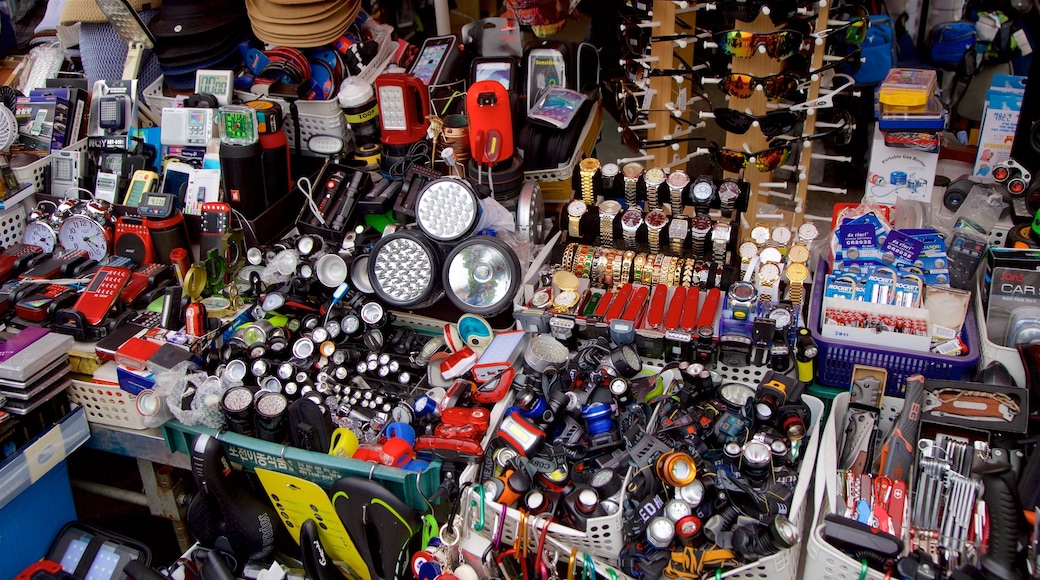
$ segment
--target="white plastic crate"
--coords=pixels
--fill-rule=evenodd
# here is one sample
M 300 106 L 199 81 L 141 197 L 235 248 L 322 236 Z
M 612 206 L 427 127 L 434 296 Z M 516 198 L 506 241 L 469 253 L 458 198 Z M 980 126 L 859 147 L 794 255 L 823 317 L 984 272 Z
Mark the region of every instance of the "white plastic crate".
M 46 182 L 47 169 L 50 163 L 50 155 L 45 155 L 38 160 L 22 167 L 12 168 L 15 175 L 19 182 L 23 184 L 27 183 L 32 185 L 34 193 L 47 193 L 49 186 Z M 82 139 L 69 145 L 63 150 L 76 151 L 82 151 L 86 149 L 87 145 L 87 139 Z
M 550 524 L 546 544 L 549 549 L 555 550 L 558 561 L 566 562 L 573 547 L 594 557 L 600 577 L 609 578 L 611 569 L 619 578 L 629 578 L 618 570 L 606 564 L 615 562 L 624 547 L 623 510 L 619 510 L 616 514 L 588 520 L 587 531 L 582 531 L 558 524 Z M 821 421 L 825 405 L 817 398 L 806 395 L 802 398 L 810 408 L 811 420 L 808 426 L 809 444 L 804 453 L 790 511 L 789 518 L 799 529 L 803 528 L 807 507 L 807 495 L 813 476 L 817 452 L 821 444 Z M 796 580 L 802 551 L 799 545 L 723 573 L 721 577 L 739 580 Z M 501 504 L 484 501 L 484 528 L 479 534 L 490 541 L 501 527 L 501 541 L 508 545 L 515 540 L 521 512 L 511 508 L 505 510 L 505 523 L 498 522 L 503 512 Z M 479 498 L 471 488 L 468 505 L 479 506 Z M 471 516 L 464 525 L 463 535 L 474 533 Z M 619 503 L 623 505 L 630 472 L 626 477 Z M 463 474 L 461 481 L 472 481 L 474 470 Z M 532 542 L 531 549 L 538 549 Z
M 830 415 L 824 429 L 816 463 L 818 467 L 815 480 L 813 521 L 806 546 L 805 578 L 836 580 L 885 580 L 885 574 L 868 568 L 863 575 L 863 565 L 824 540 L 821 532 L 824 518 L 827 514 L 836 513 L 838 492 L 837 459 L 844 431 L 843 426 L 849 402 L 849 393 L 840 393 L 833 401 Z M 903 400 L 892 397 L 885 397 L 881 411 L 879 428 L 885 433 L 891 427 L 902 408 Z M 905 532 L 903 540 L 908 544 Z M 904 532 L 909 528 L 904 525 Z
M 7 248 L 15 243 L 22 242 L 24 233 L 27 215 L 35 204 L 35 196 L 30 192 L 28 196 L 21 200 L 13 202 L 5 200 L 4 209 L 0 211 L 0 248 Z
M 136 397 L 122 390 L 117 385 L 98 384 L 74 379 L 68 389 L 69 400 L 83 406 L 87 414 L 87 421 L 100 424 L 133 429 L 145 429 L 145 417 L 137 410 Z

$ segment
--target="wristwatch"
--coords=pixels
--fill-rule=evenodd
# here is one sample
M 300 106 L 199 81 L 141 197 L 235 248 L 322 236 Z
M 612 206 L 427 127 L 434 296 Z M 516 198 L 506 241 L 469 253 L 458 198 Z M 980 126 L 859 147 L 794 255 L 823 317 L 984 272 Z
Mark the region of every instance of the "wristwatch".
M 602 184 L 606 197 L 613 197 L 614 180 L 620 171 L 619 166 L 615 163 L 609 163 L 602 165 L 600 172 L 602 179 Z
M 774 227 L 771 233 L 771 239 L 779 245 L 779 246 L 786 247 L 792 238 L 792 234 L 791 229 L 786 225 L 782 224 Z
M 693 205 L 697 214 L 707 214 L 711 203 L 716 193 L 716 187 L 712 178 L 708 176 L 699 176 L 693 183 L 691 187 L 690 193 Z
M 548 288 L 542 288 L 534 293 L 530 302 L 530 308 L 543 309 L 547 307 L 551 301 L 552 297 L 552 291 Z
M 732 178 L 727 178 L 722 181 L 718 187 L 718 193 L 721 211 L 724 217 L 732 219 L 736 203 L 741 194 L 741 188 L 738 181 Z
M 809 271 L 805 264 L 800 262 L 793 262 L 786 269 L 786 274 L 790 283 L 789 288 L 789 295 L 791 302 L 798 306 L 802 303 L 803 286 L 804 282 L 808 277 Z
M 708 235 L 712 227 L 712 221 L 707 215 L 699 214 L 692 219 L 691 224 L 692 251 L 694 256 L 699 259 L 704 257 L 705 251 L 705 244 Z
M 767 317 L 774 321 L 776 330 L 782 333 L 786 333 L 790 331 L 796 322 L 795 309 L 791 302 L 786 301 L 782 301 L 773 305 L 767 313 Z
M 673 255 L 680 256 L 682 255 L 686 237 L 689 231 L 689 223 L 683 215 L 677 215 L 670 220 L 669 229 L 670 249 Z
M 763 263 L 758 270 L 758 278 L 761 289 L 759 293 L 760 302 L 767 303 L 773 300 L 773 289 L 775 285 L 779 280 L 780 274 L 779 266 L 775 263 Z
M 803 264 L 807 263 L 810 257 L 810 251 L 806 243 L 798 242 L 791 247 L 788 251 L 788 259 L 790 263 L 799 263 Z
M 752 283 L 741 280 L 732 284 L 727 294 L 729 305 L 733 318 L 737 320 L 747 320 L 758 293 L 756 288 Z
M 659 187 L 665 183 L 667 177 L 663 169 L 658 167 L 648 168 L 644 175 L 644 182 L 646 186 L 646 197 L 647 199 L 646 208 L 653 211 L 661 206 L 658 193 Z
M 622 261 L 621 278 L 619 282 L 621 284 L 629 283 L 631 281 L 633 266 L 633 261 L 636 256 L 635 250 L 626 250 L 622 256 Z
M 648 232 L 648 242 L 651 254 L 660 252 L 660 232 L 668 222 L 668 217 L 663 210 L 658 208 L 651 211 L 645 216 Z
M 569 312 L 579 301 L 579 294 L 573 290 L 567 290 L 559 293 L 554 297 L 552 302 L 554 311 L 561 314 Z
M 580 222 L 583 215 L 588 211 L 588 207 L 583 200 L 574 200 L 569 203 L 567 207 L 568 221 L 568 236 L 574 238 L 581 238 L 580 227 Z
M 596 172 L 602 167 L 598 159 L 589 157 L 582 160 L 579 165 L 581 195 L 586 205 L 593 205 L 595 202 L 595 197 L 594 180 Z
M 643 215 L 641 210 L 637 207 L 631 207 L 621 214 L 621 220 L 625 247 L 631 249 L 636 247 L 636 234 L 643 222 Z
M 738 254 L 741 260 L 741 264 L 740 271 L 742 275 L 746 272 L 751 262 L 758 254 L 758 246 L 751 240 L 745 241 L 738 247 Z
M 602 247 L 614 247 L 614 220 L 621 211 L 621 204 L 613 199 L 609 199 L 599 203 L 600 235 L 600 243 Z
M 759 248 L 764 247 L 766 243 L 770 238 L 770 231 L 767 226 L 759 224 L 752 229 L 750 233 L 750 237 Z
M 715 223 L 712 233 L 712 257 L 715 262 L 724 263 L 727 250 L 731 236 L 732 228 L 730 223 L 720 221 Z
M 813 241 L 819 237 L 819 231 L 814 223 L 810 221 L 805 221 L 798 229 L 798 241 L 806 244 L 807 245 L 811 245 Z
M 676 169 L 668 176 L 667 183 L 670 194 L 670 201 L 672 214 L 677 215 L 681 214 L 683 210 L 683 195 L 687 186 L 689 185 L 690 179 L 687 173 L 680 169 Z
M 629 162 L 622 169 L 622 173 L 624 181 L 624 193 L 626 208 L 631 208 L 636 207 L 637 201 L 637 188 L 638 180 L 643 172 L 643 166 L 637 162 Z

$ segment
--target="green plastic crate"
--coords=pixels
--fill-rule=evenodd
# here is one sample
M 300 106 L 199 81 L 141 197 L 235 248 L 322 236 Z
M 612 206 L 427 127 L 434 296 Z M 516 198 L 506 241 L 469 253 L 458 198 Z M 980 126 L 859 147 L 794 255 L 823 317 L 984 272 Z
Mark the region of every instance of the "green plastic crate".
M 251 471 L 258 467 L 301 477 L 327 488 L 338 479 L 348 476 L 360 477 L 374 480 L 413 508 L 424 511 L 430 508 L 426 498 L 432 496 L 441 482 L 441 460 L 432 460 L 428 468 L 420 472 L 416 472 L 365 461 L 342 458 L 270 442 L 226 431 L 221 432 L 205 427 L 184 425 L 176 421 L 169 421 L 162 426 L 164 437 L 170 450 L 190 455 L 196 436 L 207 433 L 222 442 L 231 463 Z

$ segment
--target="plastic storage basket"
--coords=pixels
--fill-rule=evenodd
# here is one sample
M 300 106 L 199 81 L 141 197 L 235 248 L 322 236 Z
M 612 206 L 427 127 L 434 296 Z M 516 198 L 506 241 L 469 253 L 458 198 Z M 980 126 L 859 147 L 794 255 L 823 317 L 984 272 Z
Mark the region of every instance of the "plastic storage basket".
M 33 188 L 33 193 L 47 193 L 49 188 L 46 182 L 47 170 L 50 164 L 50 156 L 46 155 L 34 162 L 18 168 L 13 168 L 13 171 L 19 182 L 23 184 L 29 183 Z M 76 151 L 82 151 L 86 149 L 87 145 L 87 139 L 82 139 L 69 145 L 63 150 Z M 56 192 L 55 195 L 63 195 L 64 192 Z
M 843 388 L 849 386 L 854 365 L 867 365 L 885 368 L 888 372 L 887 393 L 899 392 L 907 377 L 916 374 L 921 374 L 929 379 L 959 380 L 968 377 L 973 371 L 980 358 L 980 350 L 974 312 L 969 309 L 960 337 L 969 350 L 966 356 L 950 356 L 931 353 L 895 351 L 873 344 L 843 341 L 832 338 L 825 338 L 820 335 L 826 272 L 828 268 L 822 259 L 815 275 L 809 307 L 809 319 L 808 326 L 819 347 L 819 352 L 816 358 L 817 383 L 829 386 Z
M 623 525 L 623 511 L 619 510 L 616 514 L 588 520 L 587 531 L 582 531 L 558 524 L 550 524 L 546 547 L 555 550 L 558 561 L 566 562 L 573 547 L 594 557 L 600 577 L 609 577 L 608 567 L 620 578 L 629 577 L 604 563 L 616 561 L 625 544 Z M 799 476 L 789 517 L 796 526 L 803 528 L 807 507 L 807 494 L 813 475 L 817 451 L 821 445 L 821 420 L 825 406 L 819 399 L 806 395 L 804 399 L 811 412 L 810 441 L 799 470 Z M 739 580 L 760 580 L 764 578 L 783 580 L 796 580 L 801 554 L 800 544 L 792 548 L 725 572 L 721 577 Z M 499 519 L 503 512 L 501 505 L 490 501 L 484 501 L 484 528 L 478 533 L 488 540 L 492 540 L 501 526 L 501 541 L 509 545 L 515 540 L 519 523 L 520 512 L 511 508 L 506 509 L 504 522 Z M 463 535 L 473 533 L 471 517 L 463 531 Z M 471 471 L 462 476 L 462 481 L 472 481 Z M 470 498 L 479 506 L 476 492 L 471 491 Z M 624 484 L 620 503 L 624 504 Z M 532 542 L 531 549 L 538 549 Z
M 74 403 L 82 405 L 86 412 L 88 421 L 105 425 L 134 429 L 142 429 L 146 428 L 144 424 L 145 417 L 137 410 L 136 397 L 122 390 L 116 385 L 106 385 L 77 380 L 73 380 L 68 390 L 69 399 Z
M 989 340 L 985 312 L 982 299 L 986 283 L 981 271 L 985 269 L 984 261 L 976 278 L 976 289 L 972 298 L 972 307 L 977 323 L 978 339 L 981 346 L 981 358 L 978 367 L 983 368 L 993 362 L 999 362 L 1003 364 L 1018 385 L 1026 385 L 1026 375 L 1022 360 L 1016 348 L 1001 346 Z

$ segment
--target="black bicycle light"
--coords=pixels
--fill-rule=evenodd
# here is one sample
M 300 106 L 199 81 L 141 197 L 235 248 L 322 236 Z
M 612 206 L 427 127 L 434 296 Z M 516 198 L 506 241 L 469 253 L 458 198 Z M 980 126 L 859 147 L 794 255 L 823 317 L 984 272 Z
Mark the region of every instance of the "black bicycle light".
M 519 259 L 511 247 L 499 238 L 488 236 L 476 236 L 457 245 L 447 257 L 443 272 L 443 286 L 449 300 L 463 312 L 488 316 L 494 316 L 509 308 L 520 284 L 521 270 Z
M 286 397 L 282 393 L 272 392 L 262 392 L 255 402 L 255 417 L 256 433 L 259 438 L 268 441 L 279 443 L 285 439 L 287 410 L 289 405 Z
M 245 386 L 239 386 L 228 389 L 221 399 L 221 407 L 229 429 L 236 433 L 252 436 L 255 429 L 253 419 L 253 392 Z
M 368 277 L 377 296 L 390 306 L 404 308 L 431 304 L 441 297 L 443 291 L 438 277 L 441 267 L 441 257 L 437 248 L 422 234 L 414 231 L 402 230 L 386 236 L 377 241 L 373 247 L 368 262 Z

